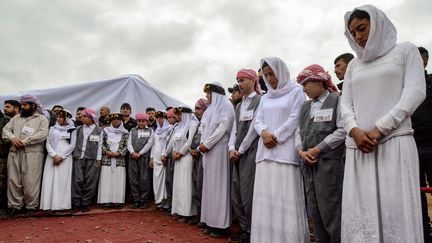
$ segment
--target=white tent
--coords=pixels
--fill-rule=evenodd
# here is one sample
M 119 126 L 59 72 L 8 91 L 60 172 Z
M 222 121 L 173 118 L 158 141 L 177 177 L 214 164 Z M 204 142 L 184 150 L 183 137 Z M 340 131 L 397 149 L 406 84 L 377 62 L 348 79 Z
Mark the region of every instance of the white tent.
M 111 112 L 119 112 L 121 104 L 125 102 L 131 104 L 133 115 L 137 112 L 145 112 L 146 107 L 152 107 L 158 110 L 165 110 L 166 107 L 171 106 L 173 107 L 183 105 L 183 103 L 165 94 L 151 86 L 148 82 L 138 75 L 126 75 L 118 78 L 107 80 L 89 82 L 55 88 L 29 91 L 24 91 L 11 95 L 0 96 L 1 106 L 5 100 L 12 99 L 19 100 L 19 97 L 24 94 L 31 94 L 37 96 L 45 109 L 50 109 L 55 105 L 61 105 L 75 114 L 76 109 L 81 106 L 99 111 L 99 107 L 106 106 L 110 107 Z

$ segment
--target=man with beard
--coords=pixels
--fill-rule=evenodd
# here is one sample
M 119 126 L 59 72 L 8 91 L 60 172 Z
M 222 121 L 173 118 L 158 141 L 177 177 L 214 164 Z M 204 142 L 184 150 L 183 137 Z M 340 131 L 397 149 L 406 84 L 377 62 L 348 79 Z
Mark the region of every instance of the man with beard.
M 155 118 L 155 114 L 156 112 L 155 108 L 151 107 L 148 107 L 146 110 L 146 114 L 149 115 L 149 122 L 148 126 L 152 128 L 155 131 L 157 127 L 157 123 Z
M 19 212 L 24 206 L 30 213 L 36 211 L 39 205 L 39 200 L 40 188 L 44 155 L 45 141 L 48 134 L 48 119 L 42 114 L 43 110 L 37 97 L 30 95 L 24 95 L 19 99 L 22 105 L 20 115 L 14 116 L 6 125 L 3 129 L 2 138 L 11 142 L 11 146 L 7 161 L 8 165 L 8 198 L 9 216 L 13 216 Z
M 9 117 L 11 118 L 20 113 L 21 105 L 19 101 L 15 100 L 7 100 L 5 101 L 4 102 L 4 114 Z

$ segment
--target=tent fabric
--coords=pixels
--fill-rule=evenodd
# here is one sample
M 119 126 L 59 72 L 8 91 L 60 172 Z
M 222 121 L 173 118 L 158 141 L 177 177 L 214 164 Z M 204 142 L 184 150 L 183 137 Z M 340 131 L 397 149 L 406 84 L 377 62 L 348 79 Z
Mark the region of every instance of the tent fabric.
M 11 95 L 0 96 L 0 101 L 2 105 L 5 100 L 12 99 L 19 100 L 19 97 L 24 94 L 31 94 L 37 96 L 45 109 L 50 109 L 55 105 L 60 105 L 74 113 L 78 107 L 82 106 L 88 108 L 98 111 L 101 106 L 109 106 L 112 112 L 119 111 L 122 103 L 129 103 L 132 108 L 132 113 L 145 112 L 146 107 L 152 107 L 158 110 L 164 110 L 169 106 L 175 107 L 180 106 L 185 106 L 185 104 L 167 95 L 151 86 L 148 82 L 138 75 L 126 75 L 118 78 L 107 80 L 88 82 L 55 88 L 28 91 L 24 91 Z

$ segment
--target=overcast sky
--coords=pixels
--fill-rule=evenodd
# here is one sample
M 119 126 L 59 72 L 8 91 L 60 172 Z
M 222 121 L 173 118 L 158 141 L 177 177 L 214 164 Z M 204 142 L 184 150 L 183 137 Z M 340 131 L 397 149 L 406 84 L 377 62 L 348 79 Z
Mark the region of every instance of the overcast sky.
M 366 3 L 373 4 L 382 9 L 394 23 L 398 32 L 398 42 L 407 41 L 423 46 L 432 52 L 432 0 L 383 0 L 370 2 L 338 0 L 282 0 L 278 1 L 232 0 L 164 0 L 154 1 L 140 0 L 132 1 L 106 0 L 102 1 L 76 0 L 65 1 L 43 0 L 2 0 L 0 4 L 0 95 L 16 93 L 20 91 L 48 88 L 89 81 L 114 78 L 126 74 L 139 74 L 156 88 L 190 105 L 204 95 L 202 89 L 205 82 L 220 81 L 226 88 L 235 83 L 235 74 L 241 68 L 258 69 L 260 57 L 279 56 L 286 62 L 293 78 L 305 67 L 314 63 L 324 66 L 332 75 L 333 81 L 339 82 L 333 73 L 333 59 L 343 52 L 352 52 L 343 34 L 344 28 L 343 17 L 345 12 Z

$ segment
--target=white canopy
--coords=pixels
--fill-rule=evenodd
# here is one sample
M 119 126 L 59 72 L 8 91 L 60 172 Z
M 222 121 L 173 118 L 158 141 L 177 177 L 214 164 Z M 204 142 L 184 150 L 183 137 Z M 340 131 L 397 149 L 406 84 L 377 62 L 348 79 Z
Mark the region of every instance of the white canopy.
M 165 94 L 151 86 L 148 82 L 138 75 L 126 75 L 118 78 L 107 80 L 89 82 L 55 88 L 29 91 L 24 91 L 11 95 L 0 96 L 1 105 L 6 100 L 12 99 L 19 100 L 20 96 L 24 94 L 31 94 L 38 97 L 41 102 L 43 107 L 50 110 L 54 105 L 60 105 L 69 110 L 74 114 L 77 108 L 81 106 L 99 111 L 99 107 L 106 106 L 110 107 L 111 112 L 119 112 L 121 104 L 128 103 L 131 105 L 133 113 L 144 112 L 147 107 L 152 107 L 157 110 L 164 109 L 169 106 L 175 107 L 185 104 Z

